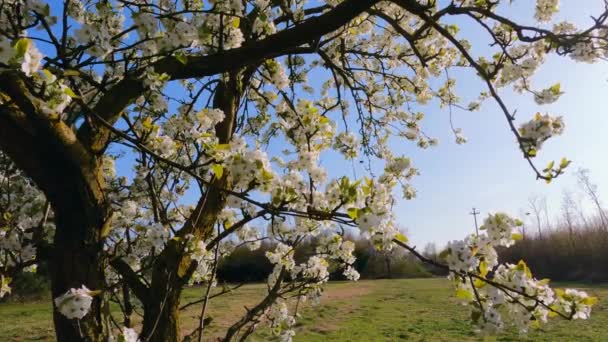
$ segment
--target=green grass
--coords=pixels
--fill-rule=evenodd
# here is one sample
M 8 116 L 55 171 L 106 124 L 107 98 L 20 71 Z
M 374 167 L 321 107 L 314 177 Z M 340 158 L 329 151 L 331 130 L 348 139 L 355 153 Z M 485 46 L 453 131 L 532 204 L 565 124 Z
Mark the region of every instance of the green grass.
M 412 280 L 390 280 L 362 281 L 355 283 L 337 282 L 329 284 L 320 305 L 313 309 L 306 305 L 298 321 L 295 341 L 483 341 L 468 321 L 469 310 L 458 303 L 448 282 L 443 279 L 416 279 Z M 525 337 L 511 331 L 497 337 L 497 341 L 608 341 L 608 286 L 597 286 L 585 289 L 600 299 L 590 320 L 569 322 L 555 319 L 541 330 L 532 331 Z M 50 303 L 42 302 L 10 303 L 0 304 L 0 341 L 19 341 L 52 340 L 53 335 L 50 310 Z M 245 312 L 244 306 L 251 307 L 264 293 L 264 285 L 250 285 L 239 289 L 233 296 L 223 296 L 213 300 L 209 314 L 214 317 L 207 334 L 209 340 L 220 335 L 222 331 Z M 201 306 L 195 305 L 182 314 L 184 331 L 191 331 L 197 324 L 196 318 Z M 202 289 L 193 288 L 185 291 L 183 302 L 187 303 L 200 297 Z M 272 338 L 268 331 L 262 329 L 252 337 L 251 341 L 266 341 Z

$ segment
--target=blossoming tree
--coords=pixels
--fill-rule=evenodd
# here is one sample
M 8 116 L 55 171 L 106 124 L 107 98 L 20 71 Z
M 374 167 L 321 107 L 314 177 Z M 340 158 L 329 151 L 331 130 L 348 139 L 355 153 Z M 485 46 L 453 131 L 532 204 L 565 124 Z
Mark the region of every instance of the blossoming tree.
M 397 197 L 416 197 L 410 181 L 418 172 L 407 157 L 393 152 L 388 144 L 398 138 L 424 149 L 438 142 L 420 129 L 425 105 L 432 101 L 445 108 L 475 111 L 485 99 L 496 101 L 523 154 L 537 177 L 549 181 L 563 172 L 569 161 L 552 163 L 541 172 L 533 162 L 544 142 L 564 129 L 561 116 L 524 114 L 521 123 L 500 96 L 500 88 L 511 86 L 523 96 L 530 94 L 539 105 L 556 101 L 562 93 L 559 85 L 533 86 L 531 78 L 549 53 L 591 64 L 606 56 L 606 13 L 600 13 L 583 30 L 568 22 L 550 22 L 559 7 L 559 0 L 536 0 L 534 14 L 537 26 L 521 25 L 501 12 L 509 1 L 473 0 L 438 1 L 426 0 L 214 0 L 210 1 L 124 0 L 0 0 L 0 147 L 3 152 L 0 203 L 0 296 L 10 292 L 11 276 L 20 271 L 34 271 L 39 261 L 50 263 L 55 331 L 59 341 L 91 340 L 174 341 L 181 339 L 179 307 L 201 305 L 200 325 L 188 337 L 202 339 L 218 261 L 240 244 L 256 249 L 264 239 L 272 240 L 276 247 L 266 255 L 274 266 L 264 299 L 237 318 L 225 333 L 225 340 L 244 339 L 263 324 L 285 340 L 291 340 L 297 311 L 286 299 L 317 300 L 327 279 L 329 262 L 343 268 L 345 277 L 357 281 L 352 244 L 342 238 L 346 229 L 357 229 L 380 249 L 404 248 L 428 263 L 398 230 L 391 208 Z M 458 297 L 471 306 L 473 322 L 491 332 L 513 324 L 523 332 L 555 315 L 568 319 L 587 318 L 595 299 L 575 290 L 553 291 L 544 280 L 536 280 L 524 263 L 499 265 L 494 247 L 514 244 L 517 221 L 500 212 L 487 217 L 480 234 L 450 243 L 439 266 L 448 269 Z M 483 90 L 470 103 L 457 97 L 451 69 L 465 69 L 478 78 Z M 344 161 L 365 160 L 367 172 L 356 178 L 325 169 L 321 156 Z M 478 55 L 453 20 L 484 30 L 493 45 Z M 180 303 L 182 288 L 193 283 L 201 283 L 208 291 L 195 303 Z M 314 237 L 319 247 L 303 264 L 294 261 L 294 247 Z M 143 303 L 143 326 L 131 326 L 131 297 Z M 125 319 L 111 316 L 109 302 L 120 303 Z M 453 128 L 457 143 L 466 142 L 460 130 Z M 229 293 L 228 289 L 215 291 L 213 296 Z

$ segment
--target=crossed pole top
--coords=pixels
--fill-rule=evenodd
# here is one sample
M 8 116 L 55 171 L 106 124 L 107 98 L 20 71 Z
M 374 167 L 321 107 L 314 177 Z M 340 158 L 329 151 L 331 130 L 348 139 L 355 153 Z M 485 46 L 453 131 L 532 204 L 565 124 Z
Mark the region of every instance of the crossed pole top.
M 471 214 L 470 212 L 469 214 L 474 216 L 475 228 L 477 236 L 478 234 L 478 227 L 477 220 L 476 218 L 479 213 L 480 215 L 480 212 L 475 209 L 477 208 L 473 207 L 472 210 Z

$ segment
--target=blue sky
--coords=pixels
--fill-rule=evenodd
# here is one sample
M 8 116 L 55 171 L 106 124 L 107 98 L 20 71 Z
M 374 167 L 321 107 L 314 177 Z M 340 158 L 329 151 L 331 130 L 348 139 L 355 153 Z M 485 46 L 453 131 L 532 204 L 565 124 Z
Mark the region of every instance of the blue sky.
M 474 231 L 473 217 L 469 214 L 473 205 L 485 216 L 489 212 L 501 210 L 517 216 L 527 205 L 527 199 L 534 194 L 546 196 L 551 216 L 558 215 L 564 189 L 576 189 L 576 179 L 573 173 L 579 167 L 590 168 L 592 179 L 598 184 L 600 195 L 608 193 L 608 166 L 605 149 L 608 145 L 608 118 L 605 112 L 605 102 L 608 97 L 608 65 L 604 62 L 592 65 L 575 63 L 568 58 L 552 56 L 534 77 L 534 83 L 539 90 L 560 81 L 565 94 L 553 105 L 537 106 L 530 95 L 517 95 L 505 89 L 501 92 L 511 110 L 517 109 L 519 123 L 527 120 L 538 111 L 563 115 L 567 129 L 562 136 L 552 139 L 545 144 L 536 161 L 541 170 L 550 160 L 560 160 L 563 156 L 573 161 L 567 173 L 548 185 L 537 180 L 516 146 L 514 138 L 507 125 L 503 115 L 492 101 L 487 101 L 479 112 L 456 112 L 455 119 L 456 125 L 462 128 L 469 141 L 466 145 L 456 145 L 450 131 L 448 113 L 438 108 L 426 110 L 425 129 L 441 140 L 440 145 L 433 149 L 421 151 L 412 147 L 405 148 L 404 153 L 410 156 L 422 174 L 413 181 L 419 195 L 415 200 L 399 202 L 396 209 L 400 224 L 407 228 L 412 242 L 420 247 L 433 240 L 440 245 Z M 564 0 L 557 19 L 566 19 L 582 26 L 590 25 L 589 15 L 602 11 L 602 1 L 594 0 L 573 1 Z M 503 7 L 503 12 L 521 22 L 531 22 L 533 1 L 520 1 L 511 7 Z M 459 78 L 458 94 L 464 97 L 475 97 L 481 87 L 477 79 Z M 465 25 L 462 32 L 476 47 L 475 53 L 484 53 L 485 41 L 477 32 Z

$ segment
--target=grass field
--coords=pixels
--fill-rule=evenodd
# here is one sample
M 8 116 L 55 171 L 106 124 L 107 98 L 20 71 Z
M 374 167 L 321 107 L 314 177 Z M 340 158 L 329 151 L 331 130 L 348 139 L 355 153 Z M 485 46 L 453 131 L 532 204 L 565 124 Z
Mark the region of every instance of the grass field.
M 458 304 L 447 281 L 443 279 L 414 279 L 410 280 L 382 280 L 347 283 L 338 282 L 329 284 L 321 303 L 314 311 L 308 308 L 303 310 L 297 326 L 296 341 L 395 341 L 399 340 L 416 341 L 483 341 L 482 337 L 477 335 L 467 319 L 469 310 Z M 556 320 L 538 331 L 533 331 L 524 338 L 513 331 L 497 337 L 498 341 L 608 341 L 608 285 L 584 289 L 601 298 L 590 320 L 569 322 Z M 53 335 L 49 302 L 11 303 L 0 304 L 0 341 L 53 341 Z M 261 284 L 242 287 L 234 296 L 223 296 L 213 300 L 209 313 L 213 318 L 206 340 L 210 341 L 244 312 L 244 306 L 250 306 L 263 295 L 264 288 Z M 182 317 L 185 332 L 193 330 L 197 323 L 196 317 L 201 307 L 197 305 L 185 310 Z M 201 289 L 191 288 L 184 293 L 184 303 L 200 298 Z M 273 340 L 267 331 L 261 330 L 252 337 L 251 341 L 262 341 Z

